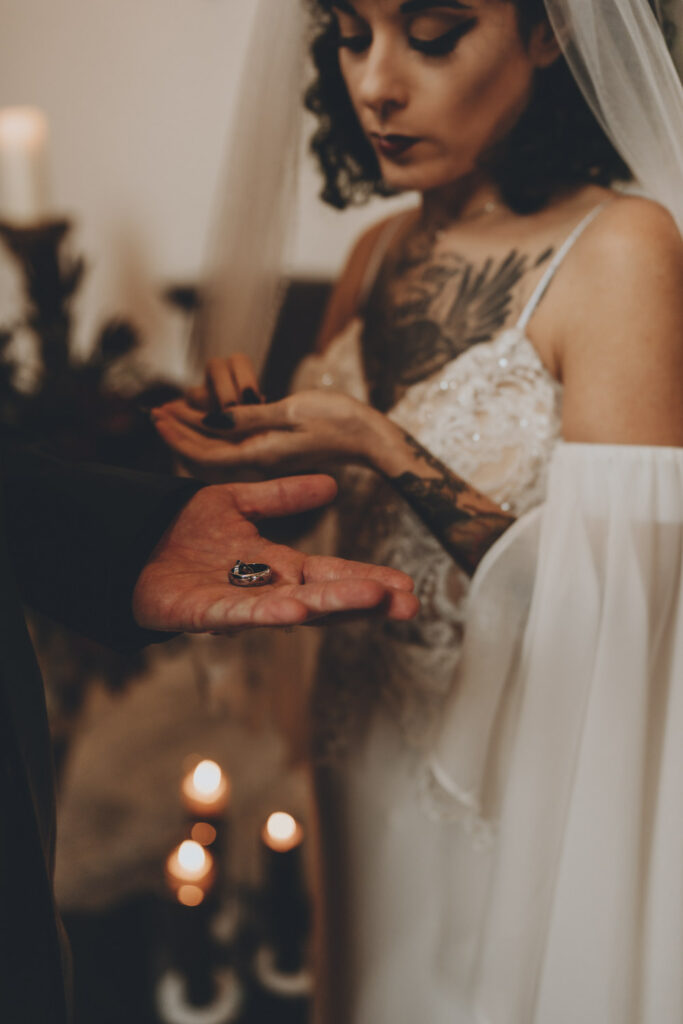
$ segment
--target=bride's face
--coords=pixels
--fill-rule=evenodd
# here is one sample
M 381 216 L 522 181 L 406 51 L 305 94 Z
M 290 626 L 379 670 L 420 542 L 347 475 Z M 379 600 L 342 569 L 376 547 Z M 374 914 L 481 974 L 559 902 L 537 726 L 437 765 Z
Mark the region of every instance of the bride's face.
M 360 124 L 374 148 L 386 183 L 393 188 L 426 191 L 451 184 L 472 173 L 482 153 L 508 132 L 528 102 L 534 69 L 551 63 L 557 54 L 556 45 L 545 26 L 537 26 L 526 43 L 520 37 L 514 3 L 502 0 L 335 0 L 334 13 L 338 22 L 340 41 L 340 68 Z

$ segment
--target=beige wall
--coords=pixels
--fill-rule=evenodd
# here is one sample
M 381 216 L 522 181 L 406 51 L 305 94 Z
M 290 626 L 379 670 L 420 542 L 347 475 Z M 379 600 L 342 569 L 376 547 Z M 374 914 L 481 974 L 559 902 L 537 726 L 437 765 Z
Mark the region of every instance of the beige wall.
M 0 0 L 0 105 L 27 103 L 42 107 L 49 119 L 52 210 L 74 216 L 74 242 L 91 264 L 87 282 L 79 294 L 78 334 L 80 347 L 87 348 L 96 325 L 109 313 L 132 315 L 144 330 L 153 362 L 179 373 L 182 369 L 182 326 L 157 298 L 159 286 L 170 280 L 196 280 L 204 263 L 210 223 L 229 136 L 233 97 L 254 5 L 252 0 Z M 302 168 L 302 203 L 289 260 L 294 272 L 333 276 L 357 230 L 384 210 L 384 205 L 338 214 L 316 200 L 317 179 L 311 165 Z M 17 308 L 16 277 L 8 260 L 0 253 L 0 324 Z

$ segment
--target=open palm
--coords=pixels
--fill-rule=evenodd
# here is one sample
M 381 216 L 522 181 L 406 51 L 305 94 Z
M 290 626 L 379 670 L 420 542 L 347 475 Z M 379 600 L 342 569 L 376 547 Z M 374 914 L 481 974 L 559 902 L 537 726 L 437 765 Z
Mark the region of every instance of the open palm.
M 275 544 L 261 537 L 254 523 L 260 519 L 294 514 L 326 504 L 334 498 L 337 486 L 330 477 L 319 475 L 271 480 L 254 484 L 230 484 L 203 488 L 191 499 L 161 539 L 137 581 L 132 602 L 137 623 L 146 629 L 193 632 L 231 632 L 250 627 L 293 625 L 343 613 L 379 610 L 394 619 L 412 618 L 418 607 L 409 576 L 395 570 L 326 556 L 309 556 L 283 545 Z M 228 572 L 237 560 L 270 564 L 273 571 L 272 583 L 255 589 L 234 588 L 228 581 Z

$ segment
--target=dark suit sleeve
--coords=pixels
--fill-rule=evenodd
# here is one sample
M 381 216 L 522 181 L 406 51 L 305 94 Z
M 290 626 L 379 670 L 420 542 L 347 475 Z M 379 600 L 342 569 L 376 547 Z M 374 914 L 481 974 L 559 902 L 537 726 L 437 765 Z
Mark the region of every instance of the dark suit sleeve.
M 7 539 L 18 585 L 24 602 L 81 634 L 122 651 L 132 650 L 169 636 L 139 629 L 132 617 L 132 591 L 140 571 L 165 529 L 200 485 L 173 477 L 152 476 L 118 469 L 57 461 L 35 450 L 7 445 L 2 447 L 2 472 Z

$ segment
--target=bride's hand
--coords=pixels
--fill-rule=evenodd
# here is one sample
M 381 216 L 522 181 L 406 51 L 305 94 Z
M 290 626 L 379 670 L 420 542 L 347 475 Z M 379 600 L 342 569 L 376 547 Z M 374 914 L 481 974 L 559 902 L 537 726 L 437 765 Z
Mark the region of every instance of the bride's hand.
M 369 463 L 376 418 L 385 419 L 376 410 L 347 395 L 325 390 L 310 390 L 295 394 L 275 403 L 256 405 L 239 405 L 206 415 L 204 409 L 193 408 L 187 400 L 171 402 L 155 410 L 152 415 L 156 428 L 166 443 L 184 459 L 203 469 L 253 468 L 266 471 L 298 471 L 304 466 L 309 469 L 332 462 Z
M 243 353 L 238 353 L 226 358 L 212 358 L 205 367 L 205 385 L 188 389 L 185 395 L 186 400 L 193 408 L 202 409 L 207 412 L 218 412 L 227 407 L 237 404 L 257 404 L 263 400 L 260 391 L 257 374 L 250 357 Z

